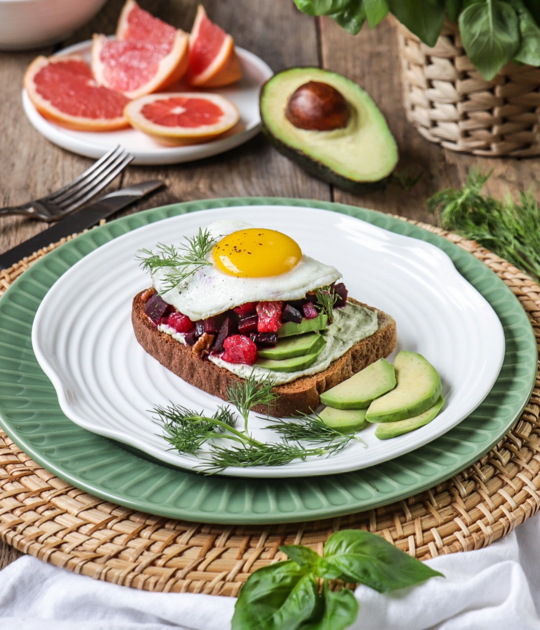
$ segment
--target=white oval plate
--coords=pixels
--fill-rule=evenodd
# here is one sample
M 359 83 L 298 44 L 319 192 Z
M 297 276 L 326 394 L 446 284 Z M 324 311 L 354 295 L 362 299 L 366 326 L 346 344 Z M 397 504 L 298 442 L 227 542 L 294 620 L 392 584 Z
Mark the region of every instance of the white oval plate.
M 119 144 L 135 156 L 133 164 L 146 165 L 172 164 L 192 161 L 216 155 L 236 147 L 248 141 L 260 131 L 261 125 L 259 110 L 259 94 L 262 84 L 272 76 L 273 72 L 267 64 L 254 54 L 237 47 L 237 53 L 243 69 L 243 78 L 238 83 L 228 87 L 209 90 L 225 96 L 238 106 L 241 117 L 239 123 L 232 129 L 215 141 L 195 145 L 176 147 L 165 147 L 139 131 L 132 128 L 109 132 L 97 132 L 69 130 L 45 119 L 36 109 L 24 89 L 22 94 L 23 108 L 29 120 L 36 130 L 49 140 L 63 148 L 87 157 L 98 158 Z M 58 55 L 79 54 L 90 63 L 92 41 L 86 41 L 62 50 Z M 166 91 L 201 91 L 180 83 L 169 87 Z
M 67 271 L 53 286 L 38 308 L 32 331 L 33 348 L 39 363 L 55 387 L 62 410 L 71 420 L 88 430 L 124 442 L 170 464 L 196 470 L 201 460 L 169 449 L 149 411 L 157 405 L 167 405 L 169 401 L 212 414 L 224 402 L 182 381 L 145 352 L 135 339 L 131 323 L 132 297 L 150 284 L 135 260 L 137 250 L 180 241 L 213 221 L 226 218 L 244 220 L 259 226 L 283 231 L 296 240 L 306 254 L 340 269 L 351 296 L 391 314 L 397 322 L 398 348 L 421 353 L 435 366 L 441 376 L 446 403 L 441 414 L 426 427 L 386 442 L 376 439 L 373 426 L 360 433 L 367 446 L 356 441 L 336 456 L 294 462 L 283 467 L 228 468 L 226 475 L 253 477 L 286 477 L 341 473 L 375 465 L 411 451 L 439 437 L 469 415 L 489 393 L 502 367 L 505 345 L 503 327 L 489 303 L 460 275 L 445 252 L 428 243 L 393 233 L 357 219 L 324 210 L 282 206 L 254 206 L 222 208 L 181 215 L 137 229 L 98 248 Z M 272 433 L 263 429 L 266 422 L 252 413 L 249 424 L 255 438 L 269 441 Z

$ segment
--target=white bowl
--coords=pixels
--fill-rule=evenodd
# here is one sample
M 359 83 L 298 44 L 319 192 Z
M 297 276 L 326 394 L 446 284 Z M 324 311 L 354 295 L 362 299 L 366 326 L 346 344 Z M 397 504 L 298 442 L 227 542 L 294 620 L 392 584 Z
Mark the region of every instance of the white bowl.
M 105 3 L 106 0 L 0 0 L 0 50 L 22 50 L 35 48 L 51 44 L 62 40 L 93 17 Z

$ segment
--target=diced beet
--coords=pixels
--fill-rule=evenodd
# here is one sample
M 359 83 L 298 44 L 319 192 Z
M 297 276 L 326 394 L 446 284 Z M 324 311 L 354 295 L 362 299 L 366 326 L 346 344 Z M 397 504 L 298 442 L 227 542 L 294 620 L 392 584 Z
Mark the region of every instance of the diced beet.
M 146 303 L 145 308 L 145 312 L 146 314 L 156 326 L 157 326 L 163 316 L 167 314 L 169 309 L 169 305 L 160 297 L 158 293 L 156 293 L 150 297 Z
M 306 319 L 313 319 L 317 317 L 319 313 L 318 312 L 312 302 L 307 302 L 307 303 L 303 305 L 303 312 Z
M 196 343 L 197 339 L 196 329 L 192 329 L 192 330 L 186 333 L 184 337 L 185 341 L 188 346 L 192 346 Z
M 246 335 L 253 332 L 257 332 L 258 328 L 258 320 L 257 313 L 240 319 L 238 325 L 238 329 L 241 334 Z
M 240 305 L 233 309 L 235 313 L 236 313 L 241 317 L 251 314 L 255 312 L 256 304 L 257 303 L 251 302 Z
M 204 320 L 205 326 L 205 333 L 217 335 L 219 333 L 224 318 L 225 317 L 221 314 L 214 316 L 210 317 Z
M 300 323 L 303 317 L 302 312 L 290 304 L 287 304 L 283 310 L 281 317 L 283 323 L 288 321 L 296 323 Z
M 250 338 L 243 335 L 234 335 L 226 339 L 224 343 L 225 352 L 222 357 L 223 360 L 231 363 L 252 365 L 257 360 L 257 346 Z
M 333 308 L 338 308 L 346 306 L 347 303 L 348 291 L 346 288 L 344 283 L 339 283 L 333 286 L 333 290 L 334 294 L 338 296 L 338 299 L 335 304 Z
M 258 302 L 256 309 L 258 317 L 258 323 L 257 332 L 276 332 L 282 327 L 281 314 L 283 306 L 283 302 L 277 301 L 273 301 L 269 302 Z
M 196 337 L 198 338 L 202 336 L 206 331 L 205 330 L 205 320 L 200 320 L 195 323 L 196 329 Z
M 221 326 L 220 330 L 212 347 L 212 351 L 216 353 L 221 353 L 224 348 L 224 341 L 229 337 L 235 335 L 237 331 L 237 327 L 235 323 L 231 317 L 227 317 L 223 322 Z
M 177 311 L 168 315 L 167 319 L 164 323 L 173 328 L 180 333 L 186 333 L 192 330 L 196 326 L 190 319 L 190 318 Z
M 257 346 L 264 347 L 272 347 L 276 345 L 278 340 L 277 333 L 251 333 L 250 336 L 251 340 L 255 342 Z

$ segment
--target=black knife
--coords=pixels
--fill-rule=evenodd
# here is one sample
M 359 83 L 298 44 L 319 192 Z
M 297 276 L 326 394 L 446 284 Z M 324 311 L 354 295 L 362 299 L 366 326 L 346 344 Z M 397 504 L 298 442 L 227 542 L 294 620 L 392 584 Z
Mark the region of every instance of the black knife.
M 65 237 L 78 233 L 95 225 L 132 203 L 163 186 L 163 182 L 159 180 L 152 180 L 130 186 L 108 194 L 104 196 L 94 203 L 57 222 L 51 227 L 0 255 L 0 271 L 9 267 L 35 252 L 56 242 Z

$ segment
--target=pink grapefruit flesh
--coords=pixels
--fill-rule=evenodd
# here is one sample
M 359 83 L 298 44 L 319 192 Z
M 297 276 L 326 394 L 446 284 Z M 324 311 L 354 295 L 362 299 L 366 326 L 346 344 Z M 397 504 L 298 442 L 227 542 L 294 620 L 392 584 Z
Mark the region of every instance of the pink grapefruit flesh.
M 220 95 L 199 93 L 173 93 L 169 94 L 155 94 L 146 96 L 131 102 L 124 108 L 124 114 L 133 126 L 162 143 L 172 145 L 192 144 L 208 141 L 224 133 L 236 125 L 239 119 L 239 113 L 235 105 Z
M 190 37 L 189 68 L 187 79 L 193 86 L 212 87 L 221 87 L 238 81 L 242 76 L 242 71 L 236 54 L 232 37 L 209 20 L 203 7 L 199 5 L 197 14 Z
M 172 26 L 156 18 L 139 7 L 135 0 L 128 0 L 124 6 L 118 23 L 116 35 L 117 40 L 127 40 L 144 41 L 169 45 L 168 53 L 172 48 L 176 34 L 176 29 Z
M 54 58 L 38 57 L 27 69 L 24 80 L 24 84 L 28 94 L 35 107 L 44 117 L 70 129 L 96 131 L 108 131 L 130 126 L 122 111 L 129 100 L 124 95 L 97 84 L 93 78 L 91 70 L 85 60 L 76 56 Z

